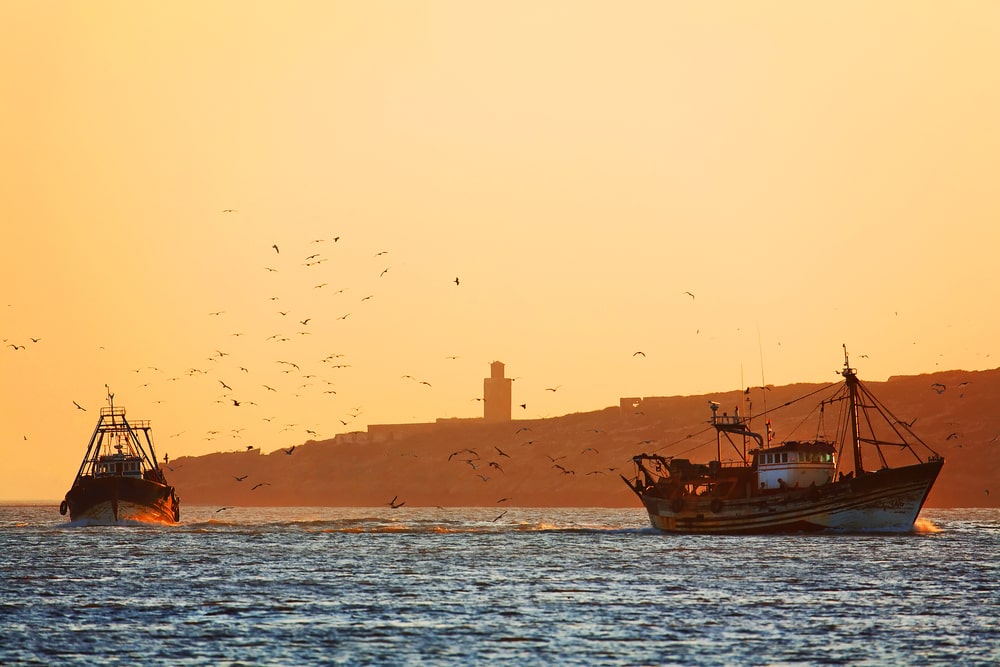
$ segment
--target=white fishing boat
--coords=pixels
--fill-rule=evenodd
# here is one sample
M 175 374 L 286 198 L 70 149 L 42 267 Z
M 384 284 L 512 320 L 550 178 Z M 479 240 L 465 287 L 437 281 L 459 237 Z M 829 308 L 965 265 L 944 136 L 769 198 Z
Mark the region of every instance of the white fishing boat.
M 831 439 L 791 440 L 775 443 L 768 418 L 764 436 L 751 430 L 751 419 L 735 413 L 718 415 L 720 405 L 712 401 L 710 422 L 716 433 L 716 459 L 704 462 L 644 453 L 633 457 L 637 472 L 632 479 L 622 477 L 643 503 L 655 528 L 672 533 L 768 533 L 831 530 L 858 531 L 910 531 L 945 461 L 905 424 L 898 419 L 864 386 L 850 366 L 845 347 L 844 381 L 819 403 L 821 418 L 829 408 L 840 407 L 837 435 Z M 723 462 L 723 440 L 736 452 L 735 457 Z M 892 463 L 903 454 L 911 461 L 900 466 Z

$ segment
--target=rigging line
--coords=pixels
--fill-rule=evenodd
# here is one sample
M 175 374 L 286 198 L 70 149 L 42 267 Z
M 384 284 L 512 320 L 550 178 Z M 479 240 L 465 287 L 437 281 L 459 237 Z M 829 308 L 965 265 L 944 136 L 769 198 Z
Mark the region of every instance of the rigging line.
M 764 410 L 758 417 L 763 417 L 770 413 L 792 405 L 800 401 L 813 396 L 818 393 L 840 385 L 842 383 L 836 382 L 818 388 L 815 390 L 797 398 L 793 399 L 773 408 Z
M 714 429 L 714 427 L 710 426 L 695 433 L 687 435 L 680 439 L 663 445 L 652 450 L 654 453 L 680 444 L 686 441 L 694 438 Z M 707 444 L 710 444 L 710 440 L 698 445 L 693 448 L 679 453 L 685 453 L 701 447 Z
M 862 392 L 866 396 L 873 402 L 875 409 L 882 411 L 887 415 L 890 428 L 906 443 L 908 449 L 916 455 L 916 453 L 896 427 L 896 424 L 903 423 L 892 412 L 889 408 L 882 403 L 878 398 L 871 394 L 865 385 L 859 381 L 858 384 Z M 911 429 L 907 425 L 906 430 L 912 438 L 935 456 L 939 456 L 938 452 L 931 447 L 925 442 Z
M 770 413 L 791 405 L 841 384 L 842 383 L 830 383 L 802 396 L 765 411 L 761 413 L 758 417 L 763 417 Z M 650 451 L 655 453 L 677 445 L 708 432 L 715 427 L 709 426 L 702 430 L 685 436 L 677 440 L 663 445 Z M 679 453 L 686 453 L 710 443 L 705 442 L 685 451 Z

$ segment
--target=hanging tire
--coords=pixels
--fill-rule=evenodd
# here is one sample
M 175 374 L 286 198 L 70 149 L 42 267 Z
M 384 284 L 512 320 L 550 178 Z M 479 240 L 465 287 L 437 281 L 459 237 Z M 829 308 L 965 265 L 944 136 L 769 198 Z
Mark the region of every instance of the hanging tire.
M 684 507 L 684 500 L 681 498 L 675 498 L 671 503 L 670 508 L 674 513 L 678 513 L 682 511 Z
M 61 515 L 66 515 L 66 514 L 68 510 L 68 505 L 66 501 L 67 500 L 63 500 L 60 505 L 59 507 L 59 511 Z

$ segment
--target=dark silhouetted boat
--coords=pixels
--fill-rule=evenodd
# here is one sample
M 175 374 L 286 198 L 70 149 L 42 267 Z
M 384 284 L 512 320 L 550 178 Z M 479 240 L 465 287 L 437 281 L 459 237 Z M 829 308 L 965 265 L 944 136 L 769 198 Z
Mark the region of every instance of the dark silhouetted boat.
M 180 520 L 180 505 L 173 486 L 168 485 L 162 469 L 156 459 L 148 421 L 130 422 L 125 418 L 125 407 L 115 407 L 109 396 L 110 406 L 101 409 L 98 422 L 81 465 L 71 488 L 60 505 L 60 513 L 64 515 L 68 512 L 72 521 L 86 520 L 102 524 L 114 524 L 133 521 L 137 522 L 174 523 Z
M 711 424 L 716 433 L 716 459 L 696 464 L 687 459 L 646 454 L 632 457 L 637 470 L 634 479 L 623 478 L 645 505 L 654 528 L 673 533 L 777 533 L 828 530 L 910 532 L 945 460 L 915 435 L 907 424 L 899 420 L 864 386 L 850 366 L 845 346 L 844 382 L 826 388 L 833 391 L 818 404 L 820 421 L 828 408 L 840 407 L 836 437 L 802 441 L 791 440 L 772 444 L 771 420 L 767 418 L 765 436 L 751 431 L 749 418 L 718 413 L 719 403 L 711 402 Z M 723 439 L 736 451 L 735 459 L 722 461 Z M 910 460 L 891 467 L 903 455 Z

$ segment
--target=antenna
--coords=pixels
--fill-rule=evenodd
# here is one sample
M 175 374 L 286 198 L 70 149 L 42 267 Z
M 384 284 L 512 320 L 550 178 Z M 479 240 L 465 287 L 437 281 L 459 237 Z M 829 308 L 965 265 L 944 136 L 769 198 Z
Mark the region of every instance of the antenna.
M 763 410 L 762 414 L 767 414 L 766 399 L 766 384 L 764 374 L 764 364 L 762 346 L 759 323 L 758 321 L 757 326 L 757 332 L 761 371 L 761 384 L 762 392 Z

